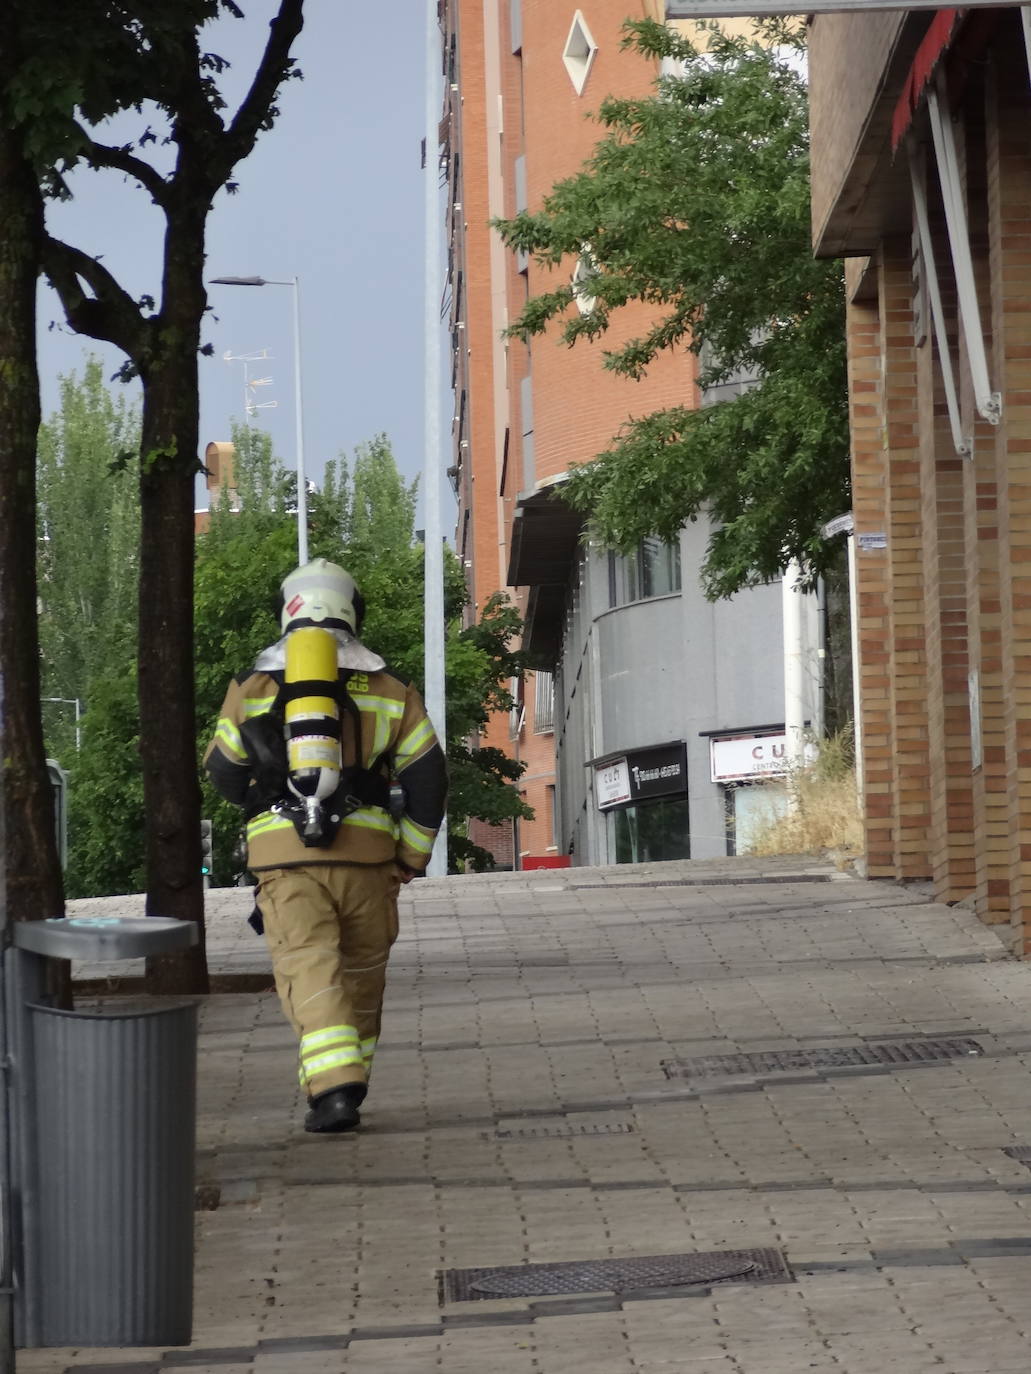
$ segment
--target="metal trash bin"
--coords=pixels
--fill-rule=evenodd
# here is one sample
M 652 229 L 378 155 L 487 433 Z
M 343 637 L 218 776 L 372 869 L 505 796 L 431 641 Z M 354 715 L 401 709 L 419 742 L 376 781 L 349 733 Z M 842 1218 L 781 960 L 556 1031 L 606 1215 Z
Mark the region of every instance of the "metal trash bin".
M 71 918 L 18 924 L 14 929 L 15 987 L 11 988 L 14 1134 L 15 1248 L 20 1276 L 15 1306 L 17 1344 L 24 1346 L 137 1346 L 189 1344 L 192 1321 L 197 1005 L 191 1002 L 155 1007 L 138 1003 L 108 1011 L 64 1011 L 38 1002 L 46 957 L 92 962 L 134 959 L 190 946 L 198 939 L 195 923 L 159 918 Z

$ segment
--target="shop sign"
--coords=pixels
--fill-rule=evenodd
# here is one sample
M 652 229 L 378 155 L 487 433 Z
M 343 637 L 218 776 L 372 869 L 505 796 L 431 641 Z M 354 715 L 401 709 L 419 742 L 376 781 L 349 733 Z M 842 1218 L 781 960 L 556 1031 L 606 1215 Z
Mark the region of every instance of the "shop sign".
M 883 531 L 875 531 L 873 532 L 861 532 L 858 536 L 858 546 L 861 551 L 875 551 L 887 548 L 887 534 Z
M 672 795 L 685 794 L 687 790 L 686 750 L 683 742 L 671 745 L 635 752 L 627 756 L 631 789 L 631 799 L 636 801 Z
M 595 767 L 595 785 L 598 808 L 603 810 L 630 802 L 645 801 L 672 795 L 684 795 L 687 791 L 686 749 L 684 743 L 679 743 L 633 752 Z
M 626 756 L 595 767 L 595 787 L 598 806 L 601 810 L 630 801 L 630 790 L 629 771 Z
M 722 783 L 782 775 L 787 772 L 787 738 L 785 733 L 747 734 L 710 739 L 711 781 Z

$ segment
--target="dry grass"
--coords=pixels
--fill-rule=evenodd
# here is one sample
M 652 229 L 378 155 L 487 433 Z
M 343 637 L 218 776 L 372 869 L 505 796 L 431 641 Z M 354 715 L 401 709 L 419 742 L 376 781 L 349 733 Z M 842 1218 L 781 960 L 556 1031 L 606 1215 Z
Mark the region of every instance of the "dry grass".
M 770 817 L 758 825 L 749 848 L 750 853 L 763 856 L 783 854 L 829 854 L 842 864 L 863 855 L 864 847 L 850 731 L 823 741 L 818 758 L 787 782 L 797 804 L 786 814 L 778 815 L 771 798 Z

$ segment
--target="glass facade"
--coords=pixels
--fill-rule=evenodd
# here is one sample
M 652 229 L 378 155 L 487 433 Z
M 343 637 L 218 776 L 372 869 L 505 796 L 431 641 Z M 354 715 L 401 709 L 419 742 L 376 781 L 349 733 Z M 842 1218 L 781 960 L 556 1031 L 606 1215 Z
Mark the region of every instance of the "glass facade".
M 615 859 L 616 863 L 638 863 L 690 858 L 690 840 L 688 802 L 684 796 L 631 805 L 612 813 Z
M 650 598 L 671 594 L 681 589 L 681 560 L 679 543 L 668 544 L 655 536 L 646 536 L 631 555 L 609 554 L 610 607 L 615 607 Z

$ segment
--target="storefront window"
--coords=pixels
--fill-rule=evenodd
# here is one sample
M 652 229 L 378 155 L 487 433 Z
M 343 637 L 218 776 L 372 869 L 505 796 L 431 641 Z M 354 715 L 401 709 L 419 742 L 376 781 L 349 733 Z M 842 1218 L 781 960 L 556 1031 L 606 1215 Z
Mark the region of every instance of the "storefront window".
M 680 797 L 638 804 L 613 812 L 615 861 L 619 863 L 654 862 L 690 858 L 690 842 L 688 804 L 686 798 Z
M 790 801 L 785 783 L 769 780 L 751 786 L 741 785 L 728 789 L 730 804 L 728 819 L 728 854 L 744 855 L 752 852 L 757 837 L 789 812 Z

